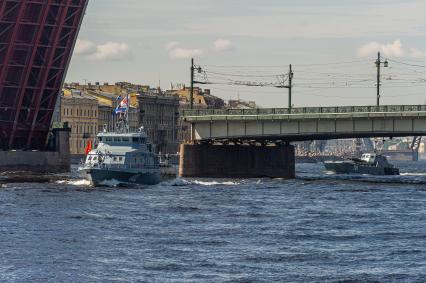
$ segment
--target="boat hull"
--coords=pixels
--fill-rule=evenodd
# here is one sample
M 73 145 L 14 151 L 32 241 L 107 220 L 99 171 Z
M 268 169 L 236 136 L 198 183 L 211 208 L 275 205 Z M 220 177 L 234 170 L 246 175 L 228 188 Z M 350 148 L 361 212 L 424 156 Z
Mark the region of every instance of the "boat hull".
M 362 164 L 357 164 L 353 162 L 324 162 L 324 165 L 327 171 L 331 171 L 340 174 L 357 174 L 380 175 L 399 175 L 399 169 L 395 168 L 385 167 L 380 167 L 370 166 Z
M 155 185 L 161 182 L 161 178 L 159 173 L 143 172 L 131 172 L 103 169 L 93 168 L 91 169 L 82 169 L 81 171 L 89 180 L 94 186 L 98 186 L 104 184 L 109 181 L 115 181 L 121 184 L 130 184 L 151 185 Z

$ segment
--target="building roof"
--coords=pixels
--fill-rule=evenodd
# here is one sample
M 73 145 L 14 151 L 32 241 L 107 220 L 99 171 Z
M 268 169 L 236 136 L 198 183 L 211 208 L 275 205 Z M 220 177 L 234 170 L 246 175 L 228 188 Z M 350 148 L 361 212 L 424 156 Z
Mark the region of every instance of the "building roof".
M 82 99 L 95 100 L 97 99 L 93 97 L 82 91 L 73 89 L 65 89 L 62 96 L 62 99 Z

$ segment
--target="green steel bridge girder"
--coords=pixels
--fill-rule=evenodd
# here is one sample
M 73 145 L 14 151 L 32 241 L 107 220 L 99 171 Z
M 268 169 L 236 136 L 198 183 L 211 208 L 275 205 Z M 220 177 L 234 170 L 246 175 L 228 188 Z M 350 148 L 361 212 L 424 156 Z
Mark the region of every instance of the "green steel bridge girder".
M 335 107 L 315 107 L 295 108 L 291 109 L 285 108 L 235 109 L 218 109 L 196 110 L 184 110 L 181 114 L 184 119 L 188 122 L 219 121 L 243 121 L 282 120 L 335 119 L 352 119 L 375 118 L 422 117 L 426 117 L 426 105 L 394 105 L 390 106 L 382 106 L 378 107 L 372 106 L 357 106 Z

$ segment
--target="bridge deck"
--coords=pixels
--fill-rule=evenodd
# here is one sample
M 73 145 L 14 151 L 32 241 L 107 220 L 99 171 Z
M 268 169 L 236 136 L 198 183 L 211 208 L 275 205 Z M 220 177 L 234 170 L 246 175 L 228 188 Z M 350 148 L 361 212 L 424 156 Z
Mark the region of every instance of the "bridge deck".
M 184 110 L 183 115 L 184 119 L 192 124 L 193 140 L 216 140 L 233 139 L 256 140 L 277 140 L 294 141 L 320 139 L 352 138 L 359 137 L 392 137 L 403 136 L 426 135 L 426 105 L 393 105 L 380 107 L 370 106 L 330 107 L 284 108 L 258 109 L 232 109 Z

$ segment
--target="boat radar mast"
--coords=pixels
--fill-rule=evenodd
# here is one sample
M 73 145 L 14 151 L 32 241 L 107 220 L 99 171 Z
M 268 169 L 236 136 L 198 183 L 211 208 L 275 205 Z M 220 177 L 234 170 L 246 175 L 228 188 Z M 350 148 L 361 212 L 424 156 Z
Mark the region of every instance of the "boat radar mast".
M 129 117 L 129 110 L 130 106 L 129 101 L 129 96 L 127 93 L 127 97 L 123 99 L 122 100 L 120 95 L 117 100 L 118 102 L 121 98 L 121 100 L 118 104 L 118 105 L 114 112 L 117 117 L 115 132 L 120 133 L 128 133 L 130 132 L 129 121 L 128 123 Z

